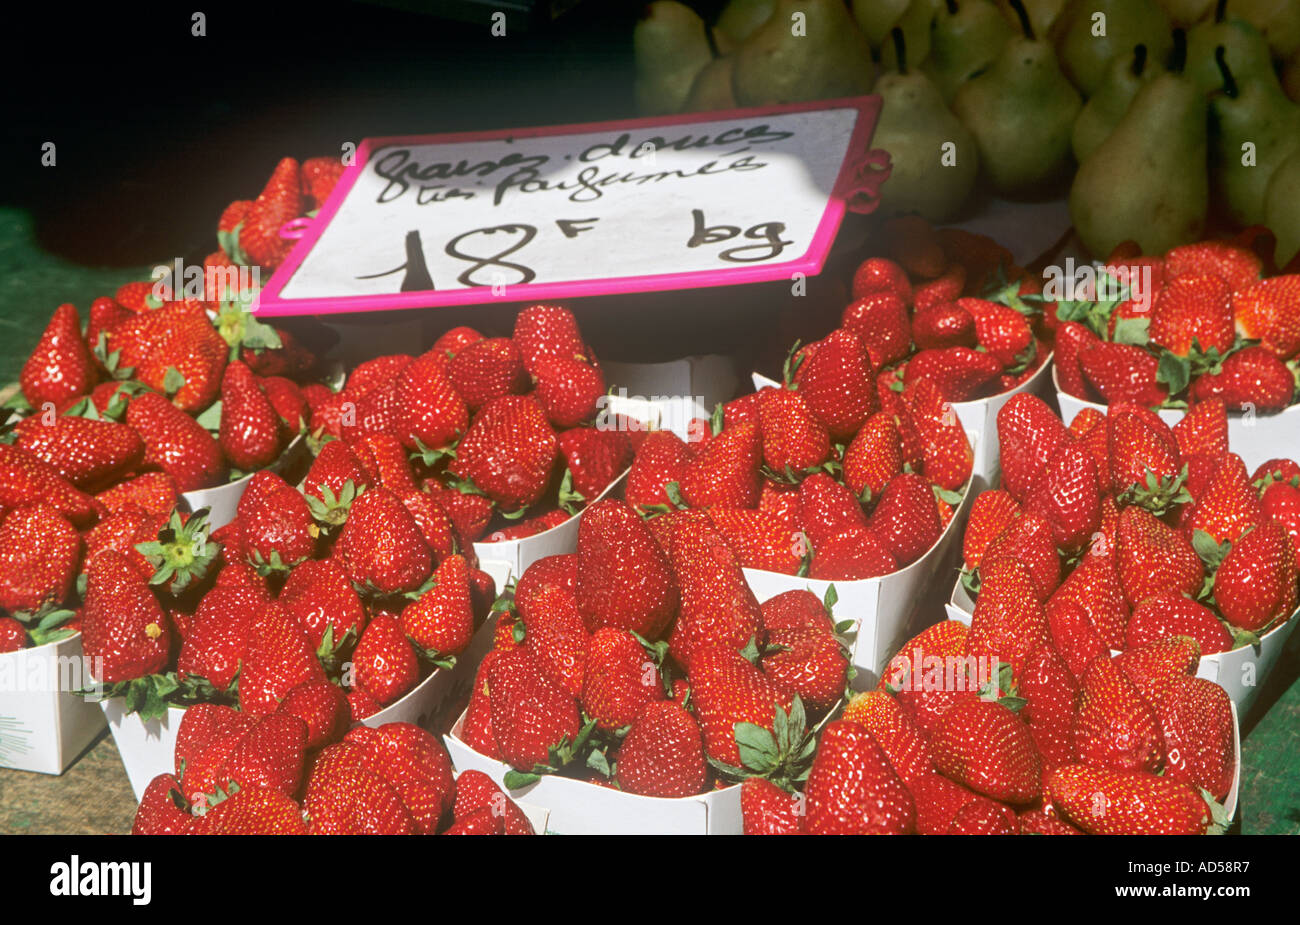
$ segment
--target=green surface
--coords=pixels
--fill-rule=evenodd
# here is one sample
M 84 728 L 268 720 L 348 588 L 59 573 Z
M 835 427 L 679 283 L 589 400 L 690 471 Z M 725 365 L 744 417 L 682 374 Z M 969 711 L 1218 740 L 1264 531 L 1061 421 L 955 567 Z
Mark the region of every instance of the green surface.
M 83 314 L 92 298 L 112 293 L 122 282 L 148 277 L 148 267 L 109 270 L 75 266 L 42 252 L 36 244 L 29 215 L 10 209 L 0 209 L 0 384 L 13 380 L 55 306 L 71 300 Z M 1297 630 L 1250 716 L 1243 718 L 1243 762 L 1239 816 L 1243 834 L 1300 834 L 1300 634 Z M 0 834 L 37 833 L 121 833 L 129 831 L 135 805 L 112 738 L 106 735 L 60 778 L 0 769 Z

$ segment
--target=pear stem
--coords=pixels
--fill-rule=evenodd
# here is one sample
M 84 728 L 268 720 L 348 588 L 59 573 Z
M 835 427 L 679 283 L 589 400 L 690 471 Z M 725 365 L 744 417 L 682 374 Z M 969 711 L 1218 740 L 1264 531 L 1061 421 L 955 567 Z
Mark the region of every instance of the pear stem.
M 1035 36 L 1031 21 L 1022 0 L 1009 0 L 1010 4 L 1019 18 L 1024 35 L 1031 41 L 1035 40 Z
M 898 70 L 901 75 L 905 75 L 908 73 L 907 68 L 905 41 L 902 28 L 896 26 L 891 31 L 896 53 Z
M 956 0 L 946 0 L 946 4 L 948 13 L 955 16 L 958 12 L 958 5 Z
M 1227 0 L 1217 0 L 1215 11 L 1214 20 L 1215 23 L 1221 23 L 1225 20 L 1226 12 Z
M 1169 70 L 1176 73 L 1182 73 L 1186 65 L 1187 49 L 1186 31 L 1180 28 L 1174 30 L 1173 35 L 1174 45 Z
M 1236 99 L 1239 93 L 1239 88 L 1226 60 L 1226 48 L 1222 45 L 1218 45 L 1215 52 L 1215 59 L 1223 78 L 1223 91 L 1229 98 Z
M 1144 70 L 1147 59 L 1147 48 L 1145 44 L 1138 44 L 1134 50 L 1134 59 L 1132 67 L 1132 72 L 1135 77 L 1140 77 Z

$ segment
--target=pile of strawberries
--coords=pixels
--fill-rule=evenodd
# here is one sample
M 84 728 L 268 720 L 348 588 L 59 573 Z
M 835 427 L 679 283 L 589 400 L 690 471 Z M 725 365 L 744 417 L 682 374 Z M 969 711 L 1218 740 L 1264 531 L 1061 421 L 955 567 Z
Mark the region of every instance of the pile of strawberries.
M 532 305 L 518 314 L 511 337 L 487 337 L 468 327 L 452 328 L 422 355 L 389 354 L 364 362 L 351 372 L 342 388 L 312 409 L 309 427 L 314 434 L 340 438 L 360 456 L 374 459 L 381 468 L 389 458 L 404 472 L 410 455 L 416 481 L 408 476 L 401 487 L 414 488 L 417 483 L 449 511 L 467 542 L 517 540 L 557 526 L 605 491 L 628 467 L 641 430 L 625 419 L 602 411 L 606 390 L 605 378 L 572 313 L 558 305 Z
M 1295 401 L 1300 360 L 1300 274 L 1264 277 L 1267 267 L 1247 242 L 1213 240 L 1177 247 L 1160 257 L 1121 248 L 1105 262 L 1109 277 L 1129 287 L 1116 298 L 1086 298 L 1049 305 L 1058 322 L 1056 341 L 1056 373 L 1060 389 L 1080 399 L 1112 403 L 1127 402 L 1149 407 L 1180 407 L 1218 397 L 1232 410 L 1268 414 L 1283 410 Z M 1150 291 L 1133 296 L 1143 281 L 1133 277 L 1150 272 Z
M 176 773 L 156 776 L 143 794 L 131 833 L 139 835 L 327 835 L 536 834 L 525 813 L 484 774 L 472 770 L 455 775 L 450 757 L 439 738 L 413 724 L 393 723 L 373 728 L 340 726 L 319 703 L 305 699 L 279 712 L 254 717 L 223 706 L 198 705 L 187 711 L 179 729 L 175 752 Z
M 934 229 L 922 219 L 914 216 L 890 220 L 881 234 L 891 259 L 876 256 L 860 264 L 851 283 L 851 302 L 842 313 L 841 328 L 859 335 L 884 389 L 929 378 L 945 402 L 963 402 L 985 398 L 1020 386 L 1035 374 L 1051 356 L 1054 319 L 1041 310 L 1041 281 L 1014 263 L 1011 253 L 988 237 L 955 228 Z
M 803 778 L 813 746 L 807 722 L 828 715 L 842 703 L 851 672 L 840 632 L 829 613 L 835 597 L 823 602 L 808 591 L 788 592 L 760 605 L 745 581 L 740 562 L 703 510 L 676 514 L 670 534 L 656 534 L 625 501 L 606 498 L 589 507 L 581 520 L 577 552 L 537 560 L 520 578 L 496 628 L 496 644 L 481 663 L 458 735 L 472 749 L 511 766 L 505 781 L 510 788 L 524 786 L 542 774 L 560 773 L 647 797 L 687 797 L 757 773 L 791 787 Z

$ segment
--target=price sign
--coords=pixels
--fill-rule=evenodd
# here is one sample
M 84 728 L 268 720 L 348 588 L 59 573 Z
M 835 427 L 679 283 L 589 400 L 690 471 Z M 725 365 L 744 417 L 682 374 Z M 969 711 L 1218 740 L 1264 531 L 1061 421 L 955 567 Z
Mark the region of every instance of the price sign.
M 879 108 L 878 96 L 816 103 L 609 123 L 482 133 L 367 139 L 316 218 L 261 294 L 256 309 L 262 315 L 346 312 L 478 303 L 499 300 L 521 301 L 757 282 L 819 272 L 846 209 L 871 211 L 888 168 L 882 153 L 866 150 Z

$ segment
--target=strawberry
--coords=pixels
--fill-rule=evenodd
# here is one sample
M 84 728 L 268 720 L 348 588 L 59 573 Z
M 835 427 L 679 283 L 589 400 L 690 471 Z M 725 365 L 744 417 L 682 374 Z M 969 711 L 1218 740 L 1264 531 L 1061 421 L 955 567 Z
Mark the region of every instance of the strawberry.
M 1019 561 L 1013 558 L 1002 557 L 985 561 L 981 568 L 981 587 L 967 638 L 965 654 L 1010 664 L 1013 678 L 1020 679 L 1028 655 L 1047 633 L 1046 616 L 1031 574 Z
M 1006 707 L 999 703 L 976 699 L 958 704 L 946 713 L 934 742 L 934 763 L 941 773 L 974 790 L 999 801 L 1015 803 L 1029 803 L 1037 798 L 1041 790 L 1041 760 L 1028 726 Z
M 320 208 L 328 198 L 346 168 L 338 157 L 313 157 L 302 162 L 300 170 L 300 189 L 303 199 L 303 209 L 309 212 Z
M 188 835 L 195 824 L 195 819 L 188 810 L 188 803 L 181 794 L 180 786 L 174 775 L 160 774 L 151 780 L 142 797 L 134 818 L 131 835 Z
M 1297 607 L 1297 570 L 1290 539 L 1281 525 L 1270 519 L 1242 536 L 1227 553 L 1214 576 L 1214 599 L 1219 611 L 1231 626 L 1253 632 L 1262 631 L 1276 621 L 1287 619 Z
M 977 298 L 964 298 L 957 300 L 956 305 L 970 314 L 974 321 L 977 344 L 996 361 L 1003 370 L 1025 365 L 1033 359 L 1034 341 L 1028 319 L 1016 309 L 997 303 Z
M 114 300 L 123 307 L 136 314 L 162 307 L 162 302 L 154 295 L 155 281 L 134 281 L 123 284 L 115 291 Z M 171 294 L 167 286 L 162 286 L 162 294 L 169 299 Z
M 974 454 L 962 424 L 951 405 L 944 400 L 932 383 L 926 380 L 921 380 L 911 385 L 904 397 L 922 444 L 923 468 L 926 479 L 940 488 L 952 492 L 959 491 L 971 476 Z
M 583 692 L 587 651 L 590 638 L 573 591 L 561 585 L 547 583 L 528 589 L 524 595 L 516 595 L 517 608 L 525 629 L 526 646 L 534 656 L 538 668 L 550 684 L 577 699 Z
M 387 594 L 411 591 L 421 586 L 433 570 L 431 553 L 416 522 L 398 497 L 386 488 L 369 488 L 353 503 L 337 547 L 349 576 L 354 583 Z
M 773 732 L 777 708 L 788 711 L 792 702 L 789 696 L 772 684 L 756 667 L 735 651 L 726 646 L 703 646 L 694 653 L 690 667 L 691 701 L 704 738 L 705 753 L 712 759 L 737 768 L 743 767 L 737 740 L 737 723 L 748 723 Z
M 300 171 L 298 162 L 292 158 L 282 158 L 276 166 L 265 187 L 249 208 L 234 238 L 236 250 L 247 256 L 247 260 L 240 260 L 238 253 L 230 255 L 239 262 L 257 264 L 273 269 L 279 266 L 291 248 L 293 242 L 280 238 L 280 227 L 303 214 Z
M 916 833 L 924 835 L 968 834 L 1016 834 L 1015 813 L 1010 807 L 992 800 L 936 773 L 930 773 L 908 786 L 916 799 Z
M 851 526 L 824 538 L 813 549 L 813 559 L 808 574 L 812 579 L 833 581 L 866 579 L 889 574 L 901 567 L 882 540 L 870 528 Z
M 1270 414 L 1283 410 L 1291 404 L 1296 388 L 1296 380 L 1289 367 L 1263 346 L 1252 346 L 1235 352 L 1222 361 L 1221 370 L 1198 377 L 1192 385 L 1190 396 L 1193 402 L 1202 402 L 1215 398 L 1221 398 L 1230 410 L 1249 411 L 1260 414 Z
M 701 452 L 689 464 L 679 486 L 681 497 L 692 507 L 700 508 L 718 506 L 752 508 L 757 505 L 761 489 L 760 463 L 761 459 L 761 440 L 758 426 L 749 422 L 743 422 L 725 429 L 706 444 Z
M 185 492 L 212 486 L 220 482 L 227 470 L 218 441 L 198 423 L 157 393 L 145 392 L 133 398 L 127 408 L 126 423 L 139 433 L 146 447 L 145 462 L 156 466 L 172 477 L 179 491 Z
M 415 653 L 398 620 L 390 613 L 379 611 L 374 613 L 361 635 L 352 658 L 355 685 L 365 690 L 381 705 L 386 706 L 396 701 L 413 688 L 419 681 L 419 664 Z
M 953 303 L 961 296 L 966 286 L 966 270 L 961 264 L 952 264 L 938 277 L 914 286 L 912 302 L 915 313 L 919 315 L 936 306 Z M 972 328 L 971 341 L 973 345 L 973 318 L 971 322 Z
M 1219 460 L 1228 454 L 1228 426 L 1226 405 L 1219 398 L 1191 405 L 1184 417 L 1173 426 L 1173 431 L 1181 456 L 1185 459 L 1200 454 Z
M 1261 272 L 1261 261 L 1249 249 L 1228 241 L 1207 240 L 1173 248 L 1165 254 L 1163 264 L 1163 276 L 1166 287 L 1172 280 L 1191 275 L 1213 274 L 1221 278 L 1233 293 L 1248 287 L 1258 280 Z
M 536 375 L 539 362 L 543 357 L 573 359 L 588 359 L 588 352 L 573 313 L 560 306 L 539 304 L 523 309 L 516 318 L 513 334 L 513 338 L 521 353 L 525 368 L 530 375 Z
M 398 494 L 404 494 L 417 490 L 409 459 L 400 441 L 390 433 L 369 433 L 355 437 L 349 444 L 363 473 L 365 480 L 371 484 L 384 487 Z
M 449 360 L 457 353 L 474 343 L 483 339 L 483 335 L 475 329 L 465 326 L 457 326 L 441 334 L 434 343 L 430 351 L 439 353 Z
M 494 399 L 483 406 L 474 417 L 469 430 L 461 442 L 450 470 L 453 474 L 470 482 L 509 513 L 524 508 L 539 500 L 548 482 L 557 451 L 556 438 L 540 405 L 533 398 L 509 395 Z
M 353 743 L 343 742 L 326 747 L 311 761 L 302 805 L 309 819 L 309 833 L 315 835 L 409 835 L 418 832 L 416 823 L 397 790 L 382 777 L 371 770 L 366 749 Z
M 1292 274 L 1260 281 L 1234 292 L 1232 298 L 1232 311 L 1237 332 L 1246 338 L 1260 341 L 1262 346 L 1284 361 L 1300 354 L 1300 275 Z
M 288 430 L 251 372 L 244 364 L 236 361 L 227 366 L 221 381 L 222 414 L 219 441 L 225 457 L 235 466 L 246 471 L 259 469 L 269 465 L 277 459 L 287 442 Z
M 701 793 L 705 788 L 708 774 L 700 728 L 693 717 L 679 705 L 670 701 L 649 703 L 631 726 L 618 751 L 616 777 L 620 786 L 625 792 L 664 798 L 685 797 Z
M 760 405 L 759 414 L 763 460 L 769 469 L 777 473 L 799 473 L 820 465 L 829 457 L 831 448 L 827 430 L 816 418 L 799 392 L 782 389 L 768 389 Z
M 1150 326 L 1150 343 L 1163 347 L 1178 356 L 1186 357 L 1192 353 L 1194 345 L 1202 352 L 1216 351 L 1221 355 L 1232 349 L 1235 333 L 1228 285 L 1221 277 L 1211 274 L 1185 274 L 1169 280 L 1153 302 Z
M 978 568 L 985 552 L 991 542 L 1006 530 L 1021 513 L 1020 506 L 1010 494 L 1001 490 L 991 490 L 978 493 L 973 501 L 963 541 L 963 560 L 967 569 L 972 570 Z
M 856 300 L 880 292 L 891 293 L 899 297 L 906 304 L 912 304 L 912 286 L 903 268 L 893 261 L 878 256 L 866 259 L 857 267 L 852 278 L 851 289 L 852 298 Z
M 261 787 L 247 787 L 231 795 L 213 807 L 193 823 L 191 834 L 207 835 L 307 835 L 300 805 L 289 797 L 278 791 Z
M 716 507 L 707 512 L 715 529 L 734 554 L 742 567 L 795 575 L 803 563 L 799 534 L 793 531 L 776 515 L 759 510 L 732 509 Z
M 324 443 L 303 480 L 303 491 L 314 511 L 318 509 L 316 505 L 312 505 L 310 499 L 314 498 L 323 503 L 319 509 L 322 514 L 327 514 L 336 506 L 327 503 L 332 500 L 337 501 L 344 495 L 347 484 L 351 481 L 354 495 L 364 489 L 370 483 L 354 453 L 343 440 L 335 440 Z M 346 516 L 346 508 L 340 514 Z
M 1044 774 L 1060 765 L 1072 763 L 1076 760 L 1071 730 L 1077 697 L 1077 688 L 1073 676 L 1066 663 L 1048 639 L 1044 637 L 1029 653 L 1021 680 L 1020 691 L 1026 702 L 1020 715 L 1027 725 L 1042 761 Z
M 297 716 L 287 713 L 273 713 L 258 717 L 240 733 L 208 748 L 218 750 L 214 771 L 205 780 L 202 791 L 205 795 L 215 788 L 228 793 L 236 784 L 240 788 L 264 788 L 278 792 L 287 797 L 298 792 L 302 779 L 304 753 L 308 732 L 306 724 Z M 192 794 L 196 791 L 193 776 L 186 767 L 185 782 Z M 210 760 L 205 751 L 204 760 Z
M 820 629 L 789 629 L 785 630 L 765 630 L 764 647 L 760 665 L 762 671 L 777 688 L 801 699 L 808 710 L 815 714 L 830 710 L 845 696 L 849 664 L 838 640 Z
M 1042 399 L 1027 393 L 1018 393 L 1010 398 L 997 413 L 997 434 L 1000 447 L 1003 487 L 1021 504 L 1045 476 L 1047 464 L 1052 458 L 1066 431 L 1060 420 Z
M 16 427 L 17 445 L 52 465 L 62 476 L 79 488 L 93 490 L 110 484 L 139 465 L 144 457 L 145 447 L 138 434 L 126 425 L 106 420 L 91 420 L 79 417 L 59 416 L 48 422 L 40 415 L 21 420 Z
M 868 419 L 846 448 L 843 460 L 843 476 L 845 484 L 860 498 L 870 500 L 877 497 L 891 479 L 902 471 L 902 458 L 898 430 L 891 416 L 879 411 Z
M 10 509 L 44 502 L 57 510 L 78 527 L 88 526 L 98 515 L 100 510 L 95 500 L 72 485 L 58 471 L 35 455 L 11 444 L 0 442 L 0 509 Z
M 542 357 L 535 363 L 536 398 L 545 410 L 550 421 L 557 427 L 575 427 L 593 418 L 601 406 L 600 401 L 606 392 L 606 382 L 603 374 L 598 367 L 576 359 Z
M 806 784 L 807 810 L 804 830 L 810 834 L 907 834 L 913 830 L 916 804 L 890 765 L 886 755 L 868 732 L 857 724 L 840 720 L 828 724 L 823 732 Z
M 229 203 L 222 212 L 217 225 L 217 239 L 222 252 L 228 255 L 233 255 L 237 250 L 237 241 L 235 236 L 246 217 L 253 201 L 245 200 L 237 200 Z M 142 306 L 135 311 L 144 310 L 147 306 Z
M 604 499 L 585 510 L 579 529 L 576 598 L 588 630 L 593 632 L 603 626 L 613 626 L 633 631 L 649 639 L 658 639 L 675 615 L 678 602 L 677 588 L 666 556 L 655 541 L 649 529 L 626 503 L 613 499 Z
M 278 713 L 294 715 L 305 724 L 307 731 L 304 747 L 309 750 L 316 750 L 339 741 L 350 726 L 352 719 L 346 697 L 341 688 L 329 681 L 319 679 L 304 682 L 289 690 L 277 708 Z
M 8 617 L 0 617 L 0 653 L 5 653 L 17 651 L 26 647 L 27 643 L 27 634 L 24 626 L 15 619 Z
M 934 769 L 932 751 L 929 740 L 905 709 L 886 691 L 876 690 L 855 694 L 846 707 L 841 718 L 859 724 L 865 728 L 885 753 L 893 769 L 909 788 L 932 774 Z
M 82 544 L 75 528 L 58 511 L 47 505 L 39 504 L 10 510 L 0 520 L 0 609 L 9 613 L 26 612 L 36 614 L 44 608 L 67 600 L 75 578 Z
M 954 620 L 945 620 L 926 629 L 904 644 L 890 660 L 882 674 L 880 688 L 892 692 L 920 728 L 930 736 L 937 732 L 941 718 L 954 704 L 977 696 L 978 680 L 967 677 L 963 669 L 969 632 L 967 625 Z M 953 666 L 950 677 L 947 668 L 941 667 L 936 678 L 934 667 Z
M 1092 661 L 1107 652 L 1107 646 L 1090 620 L 1088 614 L 1079 603 L 1068 599 L 1059 600 L 1053 599 L 1046 608 L 1049 641 L 1061 656 L 1070 675 L 1077 684 Z
M 247 652 L 239 677 L 239 698 L 241 711 L 256 714 L 273 712 L 284 697 L 291 689 L 304 682 L 324 679 L 324 672 L 308 639 L 296 620 L 280 604 L 272 603 L 262 607 L 253 618 Z
M 1096 335 L 1082 324 L 1071 321 L 1063 323 L 1058 327 L 1054 344 L 1054 367 L 1058 383 L 1061 389 L 1074 396 L 1083 399 L 1090 399 L 1093 391 L 1084 375 L 1080 359 L 1082 352 L 1090 345 L 1098 342 Z
M 566 762 L 568 750 L 577 744 L 580 731 L 580 719 L 575 699 L 549 682 L 542 672 L 536 656 L 526 648 L 502 651 L 488 671 L 487 681 L 490 699 L 492 732 L 506 762 L 521 772 L 532 772 L 537 767 L 557 767 Z
M 296 434 L 302 431 L 310 417 L 310 410 L 297 384 L 287 378 L 275 376 L 258 377 L 257 381 L 262 390 L 291 434 Z
M 790 835 L 802 833 L 804 804 L 800 796 L 794 795 L 763 778 L 750 776 L 743 781 L 741 792 L 741 808 L 744 835 Z
M 83 614 L 83 649 L 96 679 L 109 684 L 135 680 L 162 671 L 167 665 L 171 647 L 170 622 L 146 582 L 128 557 L 118 552 L 106 551 L 95 558 L 88 571 Z
M 873 382 L 875 370 L 862 339 L 851 331 L 842 328 L 834 331 L 819 343 L 811 357 L 798 364 L 794 372 L 793 383 L 812 411 L 826 426 L 833 441 L 841 442 L 850 439 L 879 404 Z
M 447 835 L 468 835 L 475 836 L 504 834 L 504 820 L 496 815 L 488 808 L 482 808 L 468 813 L 454 821 L 442 834 Z
M 806 526 L 806 530 L 815 547 L 829 541 L 833 536 L 852 528 L 866 529 L 868 521 L 857 498 L 845 487 L 824 473 L 815 473 L 804 479 L 798 490 L 799 506 L 799 522 Z
M 1045 480 L 1030 501 L 1030 511 L 1041 511 L 1050 526 L 1051 537 L 1055 547 L 1069 554 L 1077 552 L 1088 544 L 1100 526 L 1101 518 L 1101 500 L 1096 462 L 1085 448 L 1063 442 L 1047 467 Z
M 596 500 L 628 467 L 632 461 L 633 452 L 631 443 L 626 432 L 618 430 L 604 430 L 593 427 L 579 427 L 560 433 L 557 439 L 557 446 L 566 466 L 569 489 L 566 496 L 562 490 L 561 503 L 568 502 L 568 507 L 576 510 L 577 506 Z
M 1129 402 L 1146 407 L 1158 406 L 1168 398 L 1168 388 L 1157 380 L 1158 359 L 1139 347 L 1127 344 L 1099 341 L 1084 347 L 1079 353 L 1079 360 L 1085 379 L 1107 402 Z
M 1211 822 L 1210 808 L 1194 788 L 1186 783 L 1137 771 L 1090 767 L 1079 764 L 1059 768 L 1047 776 L 1044 787 L 1046 800 L 1070 822 L 1091 834 L 1176 835 L 1204 834 Z
M 1118 413 L 1112 409 L 1109 430 L 1109 468 L 1112 484 L 1123 499 L 1127 493 L 1158 514 L 1180 498 L 1178 493 L 1181 463 L 1175 439 L 1162 422 L 1152 422 L 1140 414 Z
M 1154 711 L 1109 655 L 1101 654 L 1090 663 L 1080 679 L 1080 694 L 1071 732 L 1078 759 L 1091 767 L 1157 772 L 1163 764 L 1165 751 L 1159 722 Z
M 912 337 L 919 351 L 957 347 L 974 348 L 977 344 L 973 317 L 963 308 L 951 301 L 942 301 L 923 307 L 918 305 L 912 320 Z M 993 358 L 988 357 L 992 364 L 997 365 L 1000 373 L 1001 368 Z
M 1202 563 L 1188 540 L 1180 533 L 1167 526 L 1140 507 L 1125 507 L 1121 513 L 1116 548 L 1116 564 L 1126 599 L 1134 607 L 1156 594 L 1167 592 L 1191 595 L 1198 593 L 1205 576 Z
M 1003 369 L 989 353 L 978 352 L 965 346 L 946 346 L 938 348 L 923 349 L 908 360 L 905 372 L 905 380 L 909 386 L 920 380 L 928 380 L 935 385 L 945 401 L 962 402 L 978 398 L 988 384 L 994 381 Z
M 1230 650 L 1233 646 L 1233 639 L 1215 614 L 1207 608 L 1186 597 L 1165 592 L 1149 598 L 1134 609 L 1125 632 L 1125 644 L 1129 649 L 1153 643 L 1170 636 L 1181 635 L 1195 639 L 1202 653 L 1207 655 Z
M 1235 542 L 1247 530 L 1263 522 L 1264 514 L 1257 491 L 1250 481 L 1244 464 L 1237 454 L 1228 454 L 1220 463 L 1207 486 L 1199 493 L 1185 527 L 1189 536 L 1200 530 L 1213 538 L 1216 543 Z
M 521 355 L 515 343 L 510 338 L 490 338 L 477 341 L 457 353 L 447 365 L 448 378 L 470 410 L 476 410 L 494 398 L 511 394 L 520 394 L 526 389 L 527 379 Z
M 94 500 L 104 507 L 110 515 L 129 510 L 134 510 L 157 515 L 166 515 L 175 508 L 180 498 L 174 480 L 166 472 L 146 472 L 118 483 L 96 494 Z
M 1252 475 L 1251 480 L 1261 488 L 1266 487 L 1268 483 L 1278 481 L 1286 482 L 1300 488 L 1300 464 L 1290 459 L 1283 459 L 1275 458 L 1266 461 L 1259 466 Z
M 672 505 L 671 501 L 663 487 L 670 483 L 679 482 L 685 477 L 691 458 L 687 445 L 672 431 L 651 431 L 637 449 L 625 485 L 624 493 L 628 502 L 639 510 Z
M 75 306 L 65 302 L 56 309 L 36 346 L 25 362 L 20 373 L 20 384 L 23 395 L 31 406 L 39 411 L 44 409 L 47 403 L 58 409 L 65 407 L 75 399 L 89 392 L 95 381 L 95 371 L 91 356 L 81 335 L 80 321 Z
M 355 642 L 363 630 L 367 619 L 366 612 L 343 567 L 336 558 L 305 561 L 292 569 L 278 598 L 279 602 L 298 623 L 314 650 L 328 653 L 341 647 L 346 637 Z M 328 634 L 330 645 L 324 646 Z
M 229 352 L 228 346 L 208 318 L 207 311 L 216 307 L 214 303 L 188 301 L 167 303 L 162 307 L 110 331 L 109 344 L 116 351 L 127 327 L 138 323 L 145 326 L 143 354 L 129 363 L 134 367 L 133 377 L 156 391 L 167 395 L 180 410 L 194 415 L 211 405 L 218 395 Z M 128 351 L 123 349 L 117 365 L 119 379 L 128 360 Z
M 520 808 L 485 774 L 478 770 L 468 769 L 458 775 L 455 782 L 455 797 L 453 815 L 456 820 L 465 819 L 475 812 L 485 809 L 502 820 L 504 833 L 510 835 L 530 835 L 535 834 L 532 824 Z
M 396 432 L 407 447 L 416 448 L 421 445 L 435 449 L 445 447 L 468 429 L 469 419 L 465 402 L 453 386 L 441 354 L 431 350 L 403 367 L 397 380 L 395 397 L 398 410 Z
M 265 592 L 259 593 L 249 585 L 221 581 L 204 596 L 198 606 L 191 629 L 181 648 L 177 669 L 181 679 L 194 677 L 202 678 L 218 691 L 229 691 L 242 664 L 246 659 L 252 631 L 253 615 L 270 601 Z
M 912 334 L 905 299 L 894 292 L 878 292 L 854 300 L 846 307 L 841 318 L 842 328 L 854 334 L 861 340 L 873 367 L 886 366 L 906 357 L 911 350 Z
M 1231 786 L 1235 770 L 1234 723 L 1231 702 L 1225 690 L 1217 684 L 1199 678 L 1182 676 L 1174 679 L 1167 697 L 1154 704 L 1160 720 L 1168 757 L 1164 776 L 1169 779 L 1184 781 L 1207 791 L 1216 800 L 1224 800 Z
M 696 653 L 707 647 L 718 646 L 740 651 L 760 630 L 761 610 L 734 554 L 714 528 L 705 513 L 691 513 L 675 526 L 670 543 L 669 558 L 680 597 L 680 607 L 670 640 L 671 651 L 679 663 L 689 668 Z
M 1053 609 L 1067 603 L 1081 607 L 1087 620 L 1101 641 L 1111 648 L 1122 648 L 1130 610 L 1112 557 L 1089 551 L 1048 601 L 1049 618 Z
M 600 728 L 610 730 L 618 729 L 633 724 L 649 704 L 665 699 L 664 689 L 658 669 L 640 642 L 628 631 L 605 626 L 592 635 L 586 645 L 584 674 L 581 692 L 581 705 L 586 714 L 595 719 Z
M 1296 568 L 1300 571 L 1300 489 L 1288 483 L 1274 482 L 1266 487 L 1261 496 L 1261 509 L 1264 516 L 1276 522 L 1284 528 L 1288 534 L 1295 553 Z
M 437 737 L 412 723 L 394 722 L 373 729 L 363 726 L 350 730 L 342 740 L 363 750 L 367 764 L 371 771 L 391 785 L 411 814 L 420 834 L 434 834 L 442 817 L 453 805 L 455 798 L 452 763 L 446 749 Z
M 942 530 L 932 488 L 925 479 L 913 473 L 902 473 L 892 479 L 884 489 L 868 523 L 868 527 L 880 540 L 900 566 L 910 564 L 926 552 L 939 539 Z
M 432 659 L 453 659 L 467 648 L 472 639 L 475 625 L 467 562 L 461 555 L 448 555 L 438 566 L 433 575 L 434 586 L 403 609 L 400 620 L 401 626 L 406 635 Z
M 1083 834 L 1080 830 L 1062 820 L 1056 816 L 1054 808 L 1049 805 L 1043 808 L 1023 811 L 1017 815 L 1021 835 L 1078 835 Z
M 318 531 L 303 495 L 273 472 L 260 471 L 251 478 L 238 504 L 237 515 L 241 523 L 243 539 L 249 560 L 263 570 L 286 570 L 308 558 L 314 551 Z

